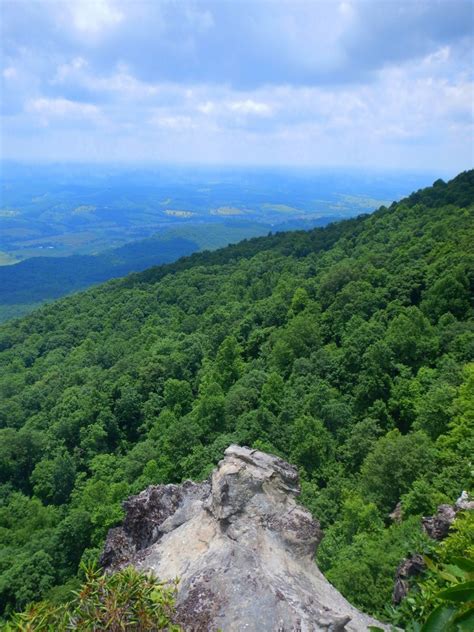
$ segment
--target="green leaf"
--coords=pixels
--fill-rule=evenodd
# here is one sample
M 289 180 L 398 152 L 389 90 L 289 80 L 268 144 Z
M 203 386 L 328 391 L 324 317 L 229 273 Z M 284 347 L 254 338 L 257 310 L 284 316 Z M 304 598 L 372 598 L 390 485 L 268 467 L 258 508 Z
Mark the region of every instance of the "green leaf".
M 452 564 L 448 564 L 444 566 L 444 570 L 451 574 L 459 579 L 464 582 L 470 580 L 469 573 L 467 573 L 457 565 Z
M 464 557 L 453 557 L 451 561 L 454 564 L 461 569 L 468 572 L 474 572 L 474 560 Z
M 452 618 L 456 611 L 455 606 L 445 605 L 440 605 L 432 612 L 422 627 L 420 632 L 448 632 L 450 628 L 450 623 Z
M 423 560 L 428 569 L 436 573 L 440 572 L 436 564 L 427 556 L 423 556 Z
M 438 598 L 449 601 L 462 602 L 466 602 L 474 600 L 474 581 L 470 581 L 461 583 L 449 588 L 442 591 L 437 594 Z
M 444 570 L 439 570 L 438 573 L 439 577 L 440 577 L 446 581 L 449 582 L 453 584 L 457 584 L 459 580 L 459 577 L 451 573 L 447 572 Z
M 455 616 L 453 622 L 455 627 L 458 632 L 472 632 L 474 629 L 474 607 L 470 607 L 468 611 L 462 613 L 462 614 Z

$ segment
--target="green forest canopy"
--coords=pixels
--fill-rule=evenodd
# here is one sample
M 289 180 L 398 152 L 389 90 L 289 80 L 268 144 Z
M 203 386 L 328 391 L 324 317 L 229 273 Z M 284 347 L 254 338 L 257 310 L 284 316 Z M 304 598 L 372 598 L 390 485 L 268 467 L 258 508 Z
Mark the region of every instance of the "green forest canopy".
M 241 443 L 280 455 L 300 467 L 303 501 L 321 522 L 326 533 L 317 560 L 329 579 L 359 608 L 386 617 L 396 567 L 402 557 L 420 544 L 419 516 L 433 511 L 439 502 L 452 502 L 470 485 L 474 416 L 474 330 L 473 315 L 474 171 L 468 171 L 448 183 L 440 182 L 374 214 L 316 229 L 257 238 L 211 253 L 201 253 L 109 283 L 44 307 L 29 316 L 0 327 L 0 609 L 5 615 L 43 597 L 57 601 L 76 582 L 79 563 L 97 558 L 108 529 L 122 519 L 121 500 L 151 484 L 205 478 L 231 442 Z M 401 500 L 403 519 L 399 525 L 391 522 L 388 515 Z

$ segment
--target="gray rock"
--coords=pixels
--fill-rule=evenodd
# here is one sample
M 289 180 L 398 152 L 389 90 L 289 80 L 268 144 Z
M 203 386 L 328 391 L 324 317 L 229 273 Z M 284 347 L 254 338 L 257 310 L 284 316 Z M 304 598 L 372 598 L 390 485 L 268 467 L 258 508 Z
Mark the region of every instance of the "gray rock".
M 474 510 L 474 501 L 471 500 L 467 492 L 463 491 L 460 496 L 456 501 L 454 505 L 443 504 L 438 506 L 436 514 L 422 518 L 423 529 L 429 537 L 435 540 L 440 541 L 447 537 L 449 530 L 455 519 L 459 511 L 470 511 Z
M 398 524 L 402 521 L 403 517 L 402 507 L 401 502 L 398 502 L 394 510 L 389 515 L 389 517 L 393 522 Z
M 448 534 L 450 528 L 455 519 L 457 512 L 455 507 L 447 504 L 438 505 L 437 513 L 432 516 L 424 517 L 422 519 L 422 525 L 424 530 L 429 537 L 435 540 L 440 541 L 444 539 Z
M 426 567 L 423 558 L 420 554 L 414 554 L 403 560 L 399 565 L 396 572 L 395 583 L 391 601 L 397 606 L 403 600 L 408 593 L 410 588 L 409 579 L 422 573 Z
M 259 632 L 366 631 L 369 625 L 384 626 L 356 609 L 325 579 L 314 562 L 314 554 L 322 535 L 319 524 L 296 500 L 299 490 L 297 469 L 277 457 L 232 444 L 208 481 L 197 484 L 188 481 L 182 485 L 165 485 L 153 486 L 125 502 L 126 517 L 122 526 L 109 532 L 102 559 L 103 566 L 112 571 L 131 563 L 139 569 L 150 570 L 163 581 L 179 578 L 177 601 L 177 622 L 187 631 Z
M 470 498 L 469 494 L 463 490 L 460 496 L 455 503 L 455 507 L 457 511 L 470 511 L 474 510 L 474 500 Z

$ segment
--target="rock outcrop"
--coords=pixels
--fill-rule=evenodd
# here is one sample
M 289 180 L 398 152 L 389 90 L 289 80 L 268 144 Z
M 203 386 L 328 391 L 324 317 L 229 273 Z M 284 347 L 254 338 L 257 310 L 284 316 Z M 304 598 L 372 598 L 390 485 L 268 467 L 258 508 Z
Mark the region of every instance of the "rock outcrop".
M 471 500 L 464 490 L 454 505 L 443 504 L 438 506 L 437 512 L 433 516 L 423 517 L 422 522 L 423 528 L 426 534 L 431 538 L 435 540 L 440 541 L 447 537 L 449 530 L 455 519 L 458 511 L 470 511 L 474 510 L 474 501 Z
M 402 561 L 397 568 L 392 596 L 392 602 L 397 606 L 405 597 L 409 591 L 409 580 L 423 572 L 426 568 L 423 558 L 420 554 L 414 554 L 402 560 Z
M 384 626 L 351 606 L 320 572 L 314 561 L 314 553 L 322 535 L 318 522 L 295 499 L 299 492 L 297 470 L 280 458 L 232 444 L 208 481 L 198 484 L 188 481 L 181 485 L 155 485 L 124 502 L 126 517 L 122 526 L 109 532 L 102 558 L 104 568 L 114 570 L 129 564 L 152 571 L 163 580 L 179 579 L 177 599 L 177 622 L 187 631 L 255 632 L 364 631 L 371 625 Z
M 474 510 L 474 502 L 464 490 L 454 505 L 444 504 L 438 506 L 437 511 L 433 516 L 422 517 L 422 527 L 425 533 L 432 539 L 440 541 L 447 537 L 451 526 L 460 511 L 470 511 Z M 425 571 L 426 567 L 422 556 L 416 553 L 402 560 L 397 569 L 395 577 L 394 589 L 392 595 L 392 602 L 397 606 L 405 597 L 409 591 L 409 579 L 420 574 Z

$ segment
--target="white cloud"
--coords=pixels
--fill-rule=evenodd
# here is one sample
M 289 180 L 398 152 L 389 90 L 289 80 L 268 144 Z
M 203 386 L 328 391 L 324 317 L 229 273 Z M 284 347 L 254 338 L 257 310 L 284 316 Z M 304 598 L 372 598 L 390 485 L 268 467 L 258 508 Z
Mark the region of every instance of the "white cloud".
M 120 64 L 115 73 L 106 77 L 97 77 L 89 76 L 84 79 L 83 84 L 90 89 L 101 93 L 101 91 L 118 93 L 118 95 L 127 96 L 135 98 L 140 98 L 147 97 L 158 94 L 161 88 L 158 84 L 144 82 L 137 79 L 130 73 L 127 67 Z
M 62 98 L 46 98 L 42 97 L 33 99 L 26 104 L 26 111 L 39 114 L 47 118 L 52 118 L 56 117 L 63 118 L 71 117 L 78 118 L 97 118 L 100 112 L 99 108 L 94 104 L 76 102 Z
M 96 122 L 93 135 L 97 146 L 116 139 L 116 148 L 133 146 L 137 158 L 163 143 L 173 148 L 173 159 L 188 160 L 206 154 L 212 159 L 269 161 L 331 162 L 386 164 L 391 161 L 406 166 L 449 162 L 461 165 L 471 160 L 473 94 L 471 48 L 462 2 L 392 2 L 345 0 L 330 2 L 273 2 L 269 12 L 269 3 L 256 0 L 246 5 L 203 0 L 62 0 L 30 0 L 24 3 L 7 3 L 5 24 L 2 105 L 5 129 L 10 125 L 10 138 L 19 142 L 28 137 L 40 156 L 55 135 L 78 138 Z M 69 151 L 87 160 L 84 147 L 56 143 L 59 159 Z M 23 130 L 38 132 L 38 139 Z
M 232 111 L 236 112 L 240 114 L 249 114 L 263 116 L 267 116 L 271 114 L 272 108 L 266 103 L 255 101 L 251 99 L 247 99 L 243 100 L 239 100 L 228 103 L 228 108 Z
M 13 79 L 17 77 L 17 72 L 16 68 L 12 66 L 7 66 L 2 72 L 2 74 L 5 79 Z
M 217 96 L 214 100 L 209 100 L 198 103 L 196 107 L 199 112 L 205 115 L 218 115 L 223 118 L 230 113 L 246 116 L 251 115 L 263 117 L 272 115 L 272 107 L 267 103 L 255 100 L 249 97 L 244 99 L 240 98 L 228 99 Z M 225 94 L 229 90 L 219 90 Z M 235 97 L 238 97 L 238 93 L 235 93 Z
M 78 72 L 87 66 L 87 63 L 85 59 L 81 57 L 74 57 L 69 63 L 65 63 L 58 66 L 54 77 L 51 81 L 52 84 L 58 83 L 62 83 L 69 78 L 76 76 Z
M 438 64 L 441 62 L 443 63 L 449 60 L 451 51 L 449 46 L 443 46 L 432 53 L 428 55 L 424 58 L 423 63 L 430 65 L 431 64 Z
M 206 31 L 213 27 L 215 24 L 213 15 L 210 10 L 198 10 L 196 6 L 188 5 L 183 3 L 182 9 L 186 20 L 190 25 L 199 31 Z
M 355 9 L 351 2 L 344 1 L 339 4 L 338 8 L 339 14 L 347 18 L 353 18 L 353 17 L 355 13 Z
M 151 118 L 150 121 L 152 124 L 158 127 L 173 131 L 178 132 L 194 129 L 196 128 L 196 124 L 190 116 L 181 115 L 171 116 L 156 115 Z
M 69 118 L 72 126 L 81 127 L 80 119 L 101 120 L 99 136 L 116 138 L 117 145 L 126 146 L 132 143 L 138 155 L 140 143 L 146 156 L 153 146 L 166 146 L 168 159 L 200 160 L 205 147 L 209 159 L 219 160 L 225 147 L 233 147 L 231 159 L 226 153 L 226 160 L 245 161 L 246 157 L 259 162 L 331 163 L 354 164 L 395 164 L 397 159 L 419 167 L 432 164 L 432 143 L 438 143 L 441 164 L 443 155 L 450 156 L 455 146 L 460 164 L 467 160 L 466 138 L 472 136 L 472 82 L 459 77 L 449 80 L 427 70 L 423 77 L 408 66 L 381 71 L 373 83 L 360 86 L 268 86 L 243 93 L 222 85 L 148 84 L 138 81 L 125 66 L 106 79 L 98 79 L 87 75 L 87 85 L 99 93 L 107 91 L 121 97 L 103 101 L 100 109 L 91 103 L 81 103 L 63 97 L 55 99 L 40 97 L 29 102 L 28 112 L 47 120 L 52 130 L 55 120 Z M 80 73 L 88 69 L 81 63 L 76 63 Z
M 132 75 L 127 65 L 123 64 L 118 64 L 113 73 L 105 76 L 94 75 L 86 59 L 78 56 L 67 63 L 59 65 L 53 78 L 50 83 L 54 85 L 70 85 L 75 89 L 80 86 L 97 95 L 104 93 L 115 93 L 118 98 L 142 99 L 154 96 L 165 90 L 164 86 L 139 80 Z
M 110 0 L 74 0 L 68 3 L 68 7 L 72 23 L 76 30 L 84 34 L 96 35 L 105 30 L 115 26 L 122 22 L 124 15 Z
M 214 112 L 216 108 L 215 104 L 211 101 L 207 101 L 203 103 L 200 103 L 197 107 L 198 111 L 202 113 L 203 114 L 210 114 Z

